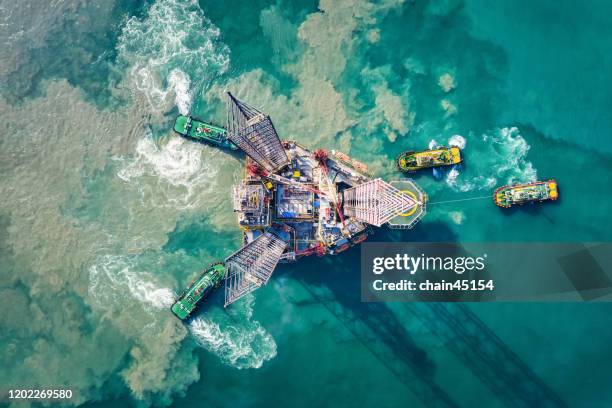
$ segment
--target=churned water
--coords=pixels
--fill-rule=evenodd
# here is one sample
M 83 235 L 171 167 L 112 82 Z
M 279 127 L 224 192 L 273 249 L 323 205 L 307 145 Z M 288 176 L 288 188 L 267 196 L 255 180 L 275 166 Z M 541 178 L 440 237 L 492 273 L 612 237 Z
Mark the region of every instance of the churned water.
M 206 263 L 223 258 L 241 245 L 231 208 L 231 185 L 242 176 L 241 157 L 177 138 L 170 131 L 175 114 L 191 112 L 220 123 L 224 120 L 224 93 L 227 89 L 271 115 L 281 136 L 310 146 L 339 149 L 368 164 L 379 177 L 395 178 L 394 157 L 403 150 L 442 144 L 464 147 L 464 166 L 417 175 L 416 180 L 430 195 L 429 214 L 412 232 L 378 232 L 374 240 L 485 241 L 609 241 L 612 237 L 609 218 L 612 178 L 611 114 L 612 22 L 610 2 L 442 0 L 438 1 L 290 0 L 263 1 L 125 0 L 102 2 L 60 0 L 45 3 L 0 1 L 0 78 L 2 134 L 0 141 L 0 359 L 1 386 L 72 387 L 76 396 L 72 402 L 96 405 L 287 406 L 423 405 L 423 395 L 464 406 L 509 404 L 486 380 L 497 373 L 490 363 L 483 374 L 434 333 L 415 305 L 359 304 L 358 248 L 334 258 L 315 259 L 280 267 L 269 285 L 224 311 L 219 292 L 187 326 L 167 310 L 176 295 Z M 532 372 L 570 406 L 604 407 L 612 401 L 610 306 L 603 304 L 488 304 L 468 306 Z M 440 202 L 490 195 L 495 185 L 556 177 L 563 199 L 528 211 L 501 212 L 489 199 L 447 203 Z

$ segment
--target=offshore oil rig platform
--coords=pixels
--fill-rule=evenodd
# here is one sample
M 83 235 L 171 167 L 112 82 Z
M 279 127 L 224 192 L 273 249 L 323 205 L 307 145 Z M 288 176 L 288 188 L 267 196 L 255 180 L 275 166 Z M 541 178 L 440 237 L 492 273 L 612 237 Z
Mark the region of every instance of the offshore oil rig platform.
M 187 318 L 207 295 L 224 280 L 225 284 L 225 307 L 267 283 L 279 262 L 292 262 L 306 256 L 315 255 L 337 254 L 365 240 L 371 232 L 371 227 L 412 228 L 425 214 L 427 196 L 411 179 L 387 182 L 369 175 L 367 166 L 342 153 L 320 149 L 312 151 L 293 141 L 281 141 L 270 117 L 228 93 L 227 110 L 227 128 L 223 129 L 180 115 L 173 129 L 182 136 L 223 147 L 236 147 L 247 154 L 245 176 L 233 189 L 233 208 L 243 233 L 243 247 L 230 256 L 222 263 L 217 263 L 208 268 L 189 286 L 172 307 L 172 311 L 181 319 Z
M 222 262 L 213 263 L 201 273 L 172 306 L 172 311 L 181 319 L 187 319 L 204 299 L 225 281 L 225 306 L 267 283 L 278 262 L 291 262 L 308 255 L 336 254 L 366 239 L 373 226 L 387 225 L 392 228 L 412 228 L 425 213 L 426 196 L 412 180 L 386 182 L 369 177 L 367 166 L 339 152 L 319 150 L 312 152 L 294 142 L 280 140 L 269 117 L 228 94 L 228 120 L 227 129 L 187 116 L 178 117 L 174 130 L 187 138 L 234 150 L 239 148 L 247 154 L 245 177 L 233 190 L 234 210 L 244 234 L 244 246 Z M 494 333 L 468 308 L 458 303 L 409 303 L 401 306 L 417 318 L 456 355 L 501 403 L 509 407 L 567 407 L 566 403 L 546 384 Z M 382 303 L 358 303 L 360 307 L 329 295 L 329 288 L 307 285 L 300 277 L 305 289 L 349 330 L 353 335 L 427 406 L 452 407 L 459 406 L 424 368 L 422 354 L 405 328 Z M 543 194 L 543 182 L 501 187 L 493 194 L 496 202 L 512 204 L 558 198 L 557 183 L 550 179 Z M 441 149 L 448 149 L 449 155 L 442 158 L 445 166 L 447 160 L 459 162 L 462 158 L 450 148 L 436 148 L 426 152 L 406 152 L 397 160 L 401 171 L 409 171 L 431 167 L 429 161 L 416 162 L 418 168 L 412 169 L 411 156 L 438 154 Z

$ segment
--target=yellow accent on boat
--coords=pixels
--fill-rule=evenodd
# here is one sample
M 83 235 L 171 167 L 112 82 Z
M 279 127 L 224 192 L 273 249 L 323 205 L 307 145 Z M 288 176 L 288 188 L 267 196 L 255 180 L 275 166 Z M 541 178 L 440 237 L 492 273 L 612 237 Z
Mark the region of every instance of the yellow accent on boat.
M 273 185 L 269 180 L 266 184 L 265 182 L 265 187 L 269 190 L 271 190 L 273 187 Z
M 452 162 L 453 164 L 457 164 L 461 162 L 461 156 L 460 149 L 457 147 L 451 147 L 451 154 Z
M 417 159 L 423 157 L 427 158 L 436 157 L 439 161 L 439 156 L 445 153 L 450 153 L 451 159 L 451 163 L 444 163 L 447 164 L 456 164 L 461 162 L 460 149 L 457 147 L 453 147 L 449 148 L 443 148 L 428 150 L 423 151 L 414 153 L 414 155 Z
M 295 178 L 299 178 L 301 175 L 300 171 L 299 170 L 295 170 L 293 174 L 294 179 Z
M 549 194 L 552 199 L 556 199 L 558 198 L 557 183 L 555 182 L 549 182 L 548 185 L 550 192 L 549 190 Z

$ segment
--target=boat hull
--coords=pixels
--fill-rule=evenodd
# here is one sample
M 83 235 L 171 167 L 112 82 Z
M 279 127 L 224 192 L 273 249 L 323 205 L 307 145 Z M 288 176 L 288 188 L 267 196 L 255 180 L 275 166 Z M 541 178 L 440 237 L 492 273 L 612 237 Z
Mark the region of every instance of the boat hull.
M 193 281 L 191 285 L 183 292 L 172 306 L 171 310 L 179 319 L 184 320 L 188 318 L 197 308 L 215 289 L 219 287 L 225 274 L 225 266 L 221 263 L 213 263 Z
M 400 171 L 407 172 L 413 172 L 424 169 L 446 166 L 455 165 L 461 163 L 462 160 L 460 148 L 456 147 L 439 147 L 439 148 L 421 151 L 410 151 L 402 153 L 396 159 L 397 165 Z
M 236 150 L 239 148 L 228 139 L 226 129 L 205 122 L 200 119 L 191 116 L 179 115 L 175 121 L 173 129 L 176 133 L 191 140 L 207 143 L 220 147 L 232 150 Z
M 503 186 L 496 189 L 493 196 L 494 201 L 496 205 L 502 208 L 509 208 L 513 206 L 522 205 L 528 203 L 550 201 L 555 201 L 559 198 L 558 187 L 555 180 L 550 180 L 546 181 L 538 181 L 530 183 Z

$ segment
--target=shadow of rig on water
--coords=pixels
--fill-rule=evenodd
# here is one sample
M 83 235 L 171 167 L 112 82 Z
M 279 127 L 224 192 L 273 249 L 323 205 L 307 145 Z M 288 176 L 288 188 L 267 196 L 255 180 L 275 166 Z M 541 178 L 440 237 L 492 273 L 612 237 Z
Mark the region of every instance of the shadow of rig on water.
M 427 407 L 461 407 L 436 381 L 437 368 L 425 349 L 411 334 L 405 324 L 386 303 L 376 303 L 360 302 L 360 281 L 357 277 L 360 271 L 358 248 L 353 248 L 333 260 L 334 268 L 322 268 L 323 259 L 308 259 L 291 273 L 300 282 L 315 302 L 322 305 L 371 353 Z M 499 401 L 509 407 L 567 407 L 566 403 L 532 371 L 530 367 L 467 306 L 460 303 L 411 302 L 405 303 L 394 303 L 395 307 L 415 317 L 488 388 Z M 431 224 L 425 228 L 412 230 L 411 239 L 427 241 Z M 436 236 L 439 240 L 440 233 L 450 241 L 457 240 L 451 230 L 440 222 L 437 228 L 445 231 L 437 231 Z M 397 235 L 402 232 L 380 230 L 373 239 L 387 241 L 389 234 Z M 353 279 L 347 279 L 347 275 L 352 275 Z

